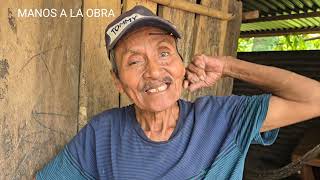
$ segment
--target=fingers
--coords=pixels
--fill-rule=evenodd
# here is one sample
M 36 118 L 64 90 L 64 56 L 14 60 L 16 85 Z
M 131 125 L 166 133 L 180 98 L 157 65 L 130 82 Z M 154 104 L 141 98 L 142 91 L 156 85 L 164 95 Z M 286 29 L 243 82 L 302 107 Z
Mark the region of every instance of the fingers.
M 205 70 L 203 69 L 205 68 L 202 68 L 191 63 L 187 68 L 187 70 L 188 70 L 193 73 L 196 74 L 197 77 L 201 80 L 205 80 L 206 74 Z
M 192 92 L 203 87 L 207 87 L 207 85 L 205 81 L 191 82 L 190 81 L 186 79 L 187 80 L 184 80 L 183 84 L 183 88 L 187 89 Z
M 200 88 L 212 86 L 214 84 L 222 77 L 223 73 L 223 69 L 225 61 L 223 58 L 219 57 L 214 57 L 203 55 L 195 55 L 191 63 L 186 67 L 186 74 L 185 81 L 183 85 L 183 87 L 188 89 L 191 91 L 193 91 Z
M 209 71 L 208 67 L 207 66 L 209 61 L 209 57 L 203 54 L 199 55 L 195 55 L 191 63 L 187 66 L 186 71 L 186 79 L 183 85 L 183 87 L 189 89 L 187 90 L 193 91 L 199 89 L 199 88 L 208 87 L 214 84 L 216 80 L 214 73 L 214 71 Z
M 191 91 L 192 92 L 203 87 L 206 87 L 206 83 L 203 81 L 199 81 L 198 83 L 194 83 L 190 84 L 188 88 L 190 92 Z
M 205 56 L 203 55 L 196 55 L 191 63 L 188 65 L 187 69 L 190 73 L 186 74 L 189 75 L 191 79 L 190 78 L 191 82 L 197 81 L 196 82 L 200 80 L 204 80 L 206 78 L 205 65 L 205 59 L 204 61 Z M 196 75 L 193 75 L 194 74 Z
M 193 91 L 202 87 L 205 87 L 206 85 L 207 84 L 202 82 L 205 81 L 206 76 L 205 69 L 204 55 L 196 55 L 193 60 L 188 66 L 186 69 L 186 78 L 183 83 L 183 87 L 191 91 Z
M 195 55 L 192 62 L 194 65 L 202 69 L 205 69 L 206 60 L 206 56 L 202 54 L 200 55 Z
M 197 74 L 194 73 L 188 70 L 186 72 L 186 78 L 189 82 L 194 83 L 198 83 L 196 82 L 200 81 L 200 79 Z
M 188 91 L 193 91 L 200 88 L 208 86 L 207 85 L 205 81 L 205 79 L 200 79 L 200 78 L 197 74 L 192 72 L 189 70 L 187 70 L 186 73 L 186 78 L 183 83 L 183 86 L 184 88 L 190 90 Z

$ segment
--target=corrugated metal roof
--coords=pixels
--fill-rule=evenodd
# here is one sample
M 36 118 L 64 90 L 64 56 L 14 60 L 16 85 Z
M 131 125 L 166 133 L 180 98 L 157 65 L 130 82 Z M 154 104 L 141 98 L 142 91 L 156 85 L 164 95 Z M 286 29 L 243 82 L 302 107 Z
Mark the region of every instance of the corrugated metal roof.
M 259 11 L 259 17 L 254 19 L 243 20 L 241 27 L 241 37 L 248 36 L 246 37 L 259 36 L 263 36 L 284 34 L 293 33 L 307 33 L 320 32 L 320 0 L 242 0 L 243 4 L 243 11 L 244 13 L 252 11 Z

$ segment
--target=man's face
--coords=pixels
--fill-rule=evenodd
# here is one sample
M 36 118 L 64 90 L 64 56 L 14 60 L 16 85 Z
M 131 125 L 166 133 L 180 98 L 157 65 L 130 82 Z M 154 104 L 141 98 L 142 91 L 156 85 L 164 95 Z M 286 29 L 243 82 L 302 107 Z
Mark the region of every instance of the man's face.
M 181 59 L 176 49 L 175 38 L 160 29 L 151 27 L 144 27 L 127 35 L 118 43 L 115 49 L 116 62 L 119 74 L 119 79 L 116 79 L 118 88 L 126 93 L 135 105 L 141 109 L 147 111 L 156 112 L 164 110 L 173 105 L 180 97 L 182 89 L 182 83 L 184 78 L 185 70 Z

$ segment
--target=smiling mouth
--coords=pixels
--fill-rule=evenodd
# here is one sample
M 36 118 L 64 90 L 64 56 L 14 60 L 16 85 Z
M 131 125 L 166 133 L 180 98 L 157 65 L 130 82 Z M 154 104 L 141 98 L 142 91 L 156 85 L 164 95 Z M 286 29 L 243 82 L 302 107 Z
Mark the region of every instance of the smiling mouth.
M 164 83 L 160 84 L 161 85 L 155 87 L 149 88 L 146 90 L 145 89 L 145 93 L 151 94 L 156 93 L 162 92 L 168 89 L 171 83 Z

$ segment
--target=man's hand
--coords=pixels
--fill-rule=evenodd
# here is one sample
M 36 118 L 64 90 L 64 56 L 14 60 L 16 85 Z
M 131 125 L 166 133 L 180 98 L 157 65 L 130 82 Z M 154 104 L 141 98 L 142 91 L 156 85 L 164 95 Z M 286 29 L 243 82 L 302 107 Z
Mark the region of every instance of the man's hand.
M 223 71 L 227 57 L 212 57 L 208 56 L 201 54 L 203 55 L 198 55 L 194 56 L 193 61 L 187 66 L 186 71 L 186 78 L 184 81 L 183 87 L 191 91 L 197 90 L 197 89 L 205 87 L 209 87 L 216 83 L 223 75 Z

